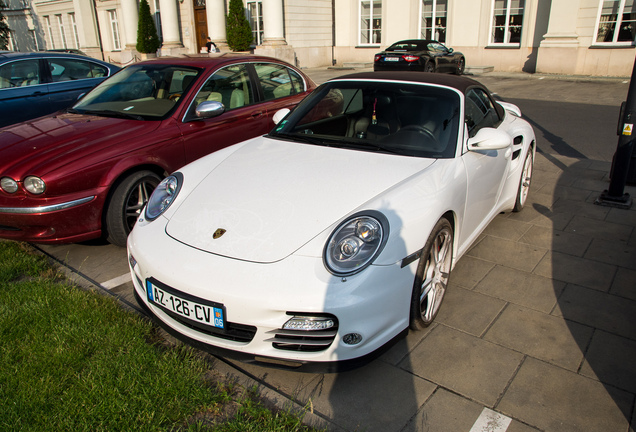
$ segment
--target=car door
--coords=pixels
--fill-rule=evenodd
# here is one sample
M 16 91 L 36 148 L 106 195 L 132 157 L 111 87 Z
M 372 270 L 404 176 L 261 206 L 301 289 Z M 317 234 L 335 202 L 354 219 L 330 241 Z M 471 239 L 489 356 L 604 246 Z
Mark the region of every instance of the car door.
M 465 147 L 462 157 L 467 175 L 467 194 L 463 228 L 460 243 L 477 231 L 493 217 L 493 213 L 497 212 L 498 203 L 505 180 L 508 173 L 512 152 L 511 145 L 506 148 L 498 150 L 467 151 Z M 481 128 L 497 128 L 502 120 L 499 115 L 492 100 L 482 88 L 475 88 L 467 91 L 465 102 L 465 122 L 469 133 L 469 137 L 473 137 Z
M 268 132 L 274 124 L 268 123 L 264 104 L 259 100 L 254 84 L 251 80 L 247 62 L 223 67 L 213 73 L 198 90 L 190 105 L 183 121 L 179 126 L 182 131 L 186 161 L 189 162 L 225 147 Z M 221 102 L 226 109 L 221 115 L 211 118 L 202 119 L 197 117 L 195 112 L 198 104 L 207 101 L 214 101 Z
M 49 87 L 50 112 L 54 112 L 72 106 L 80 96 L 88 92 L 108 76 L 108 69 L 102 65 L 89 61 L 72 58 L 53 57 L 44 59 L 45 66 L 50 72 L 50 77 L 51 83 Z
M 36 59 L 20 59 L 0 65 L 0 114 L 0 127 L 9 125 L 44 115 L 49 113 L 49 103 L 48 86 L 43 75 L 40 60 Z
M 453 56 L 449 51 L 443 44 L 439 43 L 432 43 L 433 47 L 436 54 L 438 69 L 439 72 L 447 72 L 451 66 Z

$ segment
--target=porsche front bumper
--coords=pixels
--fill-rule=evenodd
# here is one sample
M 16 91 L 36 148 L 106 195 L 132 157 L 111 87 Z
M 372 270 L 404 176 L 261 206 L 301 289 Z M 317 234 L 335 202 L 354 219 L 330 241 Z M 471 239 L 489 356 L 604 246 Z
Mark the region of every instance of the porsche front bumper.
M 129 261 L 137 300 L 145 310 L 174 335 L 195 346 L 225 356 L 286 366 L 316 365 L 339 370 L 338 364 L 353 363 L 373 356 L 408 328 L 410 301 L 416 263 L 402 268 L 401 263 L 385 266 L 371 266 L 361 273 L 346 278 L 336 277 L 325 269 L 322 258 L 292 255 L 280 261 L 266 264 L 242 261 L 212 254 L 192 248 L 165 235 L 165 221 L 159 220 L 134 228 L 128 240 Z M 217 305 L 223 312 L 224 328 L 216 328 L 175 313 L 151 300 L 153 285 L 197 305 Z M 324 318 L 332 316 L 335 326 L 317 335 L 283 329 L 284 324 L 295 316 Z

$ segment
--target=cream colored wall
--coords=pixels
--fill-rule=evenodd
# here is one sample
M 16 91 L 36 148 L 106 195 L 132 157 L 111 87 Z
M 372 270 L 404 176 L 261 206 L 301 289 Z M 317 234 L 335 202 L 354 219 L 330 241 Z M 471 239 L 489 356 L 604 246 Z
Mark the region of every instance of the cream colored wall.
M 489 24 L 490 5 L 482 1 L 459 0 L 449 2 L 447 39 L 446 44 L 457 49 L 461 47 L 463 53 L 466 48 L 472 47 L 485 46 L 487 42 L 487 34 L 480 34 L 480 28 L 487 28 Z
M 300 67 L 318 67 L 332 64 L 332 17 L 331 0 L 313 0 L 309 2 L 305 0 L 286 0 L 284 4 L 284 20 L 286 43 L 292 47 L 294 57 L 290 62 Z
M 620 47 L 608 45 L 602 46 L 594 46 L 596 37 L 595 29 L 599 5 L 598 0 L 578 0 L 578 7 L 576 11 L 564 10 L 561 14 L 576 13 L 574 34 L 577 36 L 560 44 L 556 42 L 541 44 L 538 53 L 539 58 L 536 72 L 557 74 L 576 75 L 611 76 L 630 76 L 634 65 L 635 50 L 632 46 Z M 559 27 L 562 17 L 555 13 L 556 9 L 552 9 L 550 20 L 551 30 L 556 33 L 560 30 L 564 33 L 573 33 L 568 29 Z
M 465 54 L 468 66 L 493 66 L 496 71 L 534 71 L 548 73 L 613 76 L 630 76 L 636 51 L 633 47 L 592 47 L 595 38 L 594 30 L 598 13 L 599 0 L 575 0 L 573 10 L 568 5 L 570 0 L 526 0 L 525 5 L 523 34 L 520 48 L 489 47 L 492 0 L 449 0 L 447 45 Z M 284 0 L 285 38 L 295 57 L 291 61 L 302 67 L 330 66 L 334 59 L 339 66 L 345 63 L 372 63 L 374 54 L 393 42 L 402 39 L 419 37 L 420 0 L 383 0 L 383 16 L 382 43 L 378 45 L 358 46 L 359 18 L 359 0 L 335 0 L 335 34 L 336 46 L 332 48 L 332 0 Z M 96 3 L 106 60 L 119 61 L 120 53 L 113 51 L 107 9 L 117 9 L 122 45 L 126 39 L 119 0 L 105 0 Z M 45 15 L 50 16 L 52 31 L 58 48 L 61 40 L 54 16 L 61 13 L 66 20 L 68 13 L 74 11 L 74 0 L 32 0 L 35 11 L 40 18 Z M 191 0 L 179 3 L 181 36 L 184 52 L 192 54 L 197 52 L 193 5 Z M 558 37 L 547 42 L 544 37 L 548 31 L 548 24 L 552 33 L 558 36 L 561 30 L 573 36 L 560 41 Z M 80 34 L 80 42 L 90 35 Z M 100 57 L 99 53 L 89 52 L 92 56 Z M 155 1 L 149 1 L 152 11 Z M 65 23 L 70 32 L 70 23 Z
M 181 21 L 180 22 L 181 38 L 184 48 L 184 52 L 189 53 L 197 53 L 197 48 L 196 29 L 193 3 L 184 1 L 183 3 L 178 3 Z
M 67 30 L 72 30 L 69 23 L 67 24 L 66 20 L 68 16 L 67 13 L 74 13 L 73 0 L 58 0 L 56 1 L 34 1 L 33 6 L 36 13 L 40 18 L 46 46 L 40 47 L 43 49 L 53 49 L 47 29 L 45 27 L 44 16 L 48 16 L 50 23 L 54 41 L 53 41 L 56 49 L 63 48 L 61 36 L 55 15 L 62 15 L 64 22 L 67 35 L 67 43 L 71 35 Z

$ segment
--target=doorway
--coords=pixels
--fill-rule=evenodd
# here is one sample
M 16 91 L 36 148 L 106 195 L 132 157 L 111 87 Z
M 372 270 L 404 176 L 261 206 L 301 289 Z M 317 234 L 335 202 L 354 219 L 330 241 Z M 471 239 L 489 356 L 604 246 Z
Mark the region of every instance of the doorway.
M 200 53 L 202 48 L 206 48 L 206 44 L 208 35 L 207 21 L 206 6 L 206 0 L 195 0 L 194 6 L 195 29 L 197 41 L 197 52 Z

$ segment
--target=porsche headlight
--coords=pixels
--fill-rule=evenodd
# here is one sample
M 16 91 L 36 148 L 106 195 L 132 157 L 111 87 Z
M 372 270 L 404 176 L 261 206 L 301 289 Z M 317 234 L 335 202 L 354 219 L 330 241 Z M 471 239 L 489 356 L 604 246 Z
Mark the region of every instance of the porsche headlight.
M 178 172 L 165 178 L 153 191 L 146 207 L 145 214 L 147 220 L 152 221 L 164 213 L 176 198 L 183 182 L 183 176 Z
M 41 194 L 45 191 L 46 187 L 45 182 L 41 178 L 34 176 L 29 176 L 24 179 L 23 183 L 26 190 L 33 194 Z
M 325 247 L 324 254 L 325 265 L 330 272 L 339 276 L 351 275 L 361 271 L 371 264 L 381 251 L 387 241 L 389 232 L 388 221 L 380 212 L 369 211 L 354 215 L 339 225 L 331 235 Z

